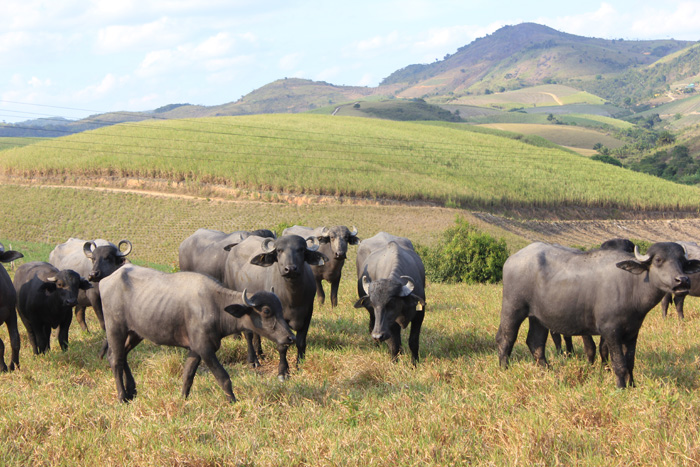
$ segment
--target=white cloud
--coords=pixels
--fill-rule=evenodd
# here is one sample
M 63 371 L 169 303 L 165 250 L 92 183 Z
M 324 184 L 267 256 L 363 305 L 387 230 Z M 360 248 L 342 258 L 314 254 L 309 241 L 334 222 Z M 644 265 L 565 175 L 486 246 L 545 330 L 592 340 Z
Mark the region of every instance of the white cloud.
M 95 48 L 98 53 L 113 53 L 134 48 L 151 47 L 171 43 L 181 38 L 178 28 L 177 22 L 165 17 L 155 21 L 135 26 L 115 25 L 110 25 L 101 29 L 97 33 L 97 41 Z
M 42 80 L 38 78 L 33 76 L 27 83 L 30 87 L 35 88 L 43 87 L 47 87 L 51 86 L 51 80 L 49 79 Z
M 279 61 L 279 68 L 284 71 L 287 71 L 296 68 L 299 64 L 304 55 L 300 53 L 291 53 L 282 57 Z
M 339 66 L 335 66 L 333 67 L 327 68 L 316 74 L 314 80 L 319 81 L 328 81 L 332 82 L 337 77 L 341 76 L 342 68 Z
M 381 36 L 377 36 L 364 40 L 359 41 L 355 43 L 354 47 L 357 52 L 362 53 L 371 52 L 388 47 L 397 43 L 399 39 L 399 34 L 397 31 L 393 31 L 387 35 Z
M 668 37 L 676 39 L 695 40 L 700 39 L 700 30 L 698 30 L 698 24 L 700 24 L 700 3 L 696 2 L 683 2 L 676 5 L 676 9 L 670 8 L 665 3 L 665 8 L 659 9 L 651 7 L 643 10 L 641 17 L 635 19 L 631 25 L 630 30 L 633 35 L 640 37 L 649 38 L 650 31 L 653 31 L 655 38 L 664 38 Z

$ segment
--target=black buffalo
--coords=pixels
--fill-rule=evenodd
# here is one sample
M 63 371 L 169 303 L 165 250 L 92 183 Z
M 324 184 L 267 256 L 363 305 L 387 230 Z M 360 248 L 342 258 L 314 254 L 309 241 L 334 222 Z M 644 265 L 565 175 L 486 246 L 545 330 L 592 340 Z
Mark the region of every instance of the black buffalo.
M 46 262 L 35 261 L 21 265 L 16 271 L 13 283 L 17 296 L 17 311 L 27 331 L 34 354 L 45 353 L 50 347 L 51 330 L 58 328 L 58 341 L 61 349 L 65 351 L 68 346 L 68 337 L 69 329 L 72 318 L 72 308 L 77 304 L 79 291 L 91 289 L 92 285 L 73 270 L 60 270 Z
M 224 285 L 235 290 L 247 289 L 252 292 L 265 291 L 273 291 L 279 298 L 282 304 L 284 318 L 292 329 L 296 331 L 297 366 L 305 357 L 307 335 L 312 317 L 316 288 L 311 265 L 320 265 L 329 258 L 318 251 L 318 244 L 307 245 L 306 239 L 296 235 L 287 235 L 276 239 L 250 236 L 238 244 L 228 246 L 229 253 L 225 269 Z M 248 360 L 254 367 L 259 365 L 258 356 L 263 355 L 259 340 L 250 332 L 245 332 L 248 345 Z M 278 378 L 284 380 L 289 374 L 289 368 L 286 356 L 288 346 L 279 346 L 278 350 L 280 355 Z
M 250 231 L 236 231 L 228 234 L 220 231 L 200 228 L 182 242 L 179 248 L 179 267 L 181 271 L 188 271 L 197 272 L 208 275 L 221 282 L 224 280 L 224 272 L 228 251 L 223 249 L 228 245 L 240 243 L 249 236 L 253 235 L 263 237 L 275 238 L 275 234 L 269 230 L 265 229 Z
M 94 311 L 102 329 L 105 328 L 100 296 L 99 281 L 112 273 L 127 261 L 126 256 L 132 251 L 132 243 L 127 240 L 121 240 L 117 245 L 102 239 L 97 239 L 93 241 L 87 241 L 71 237 L 68 241 L 55 247 L 49 255 L 49 263 L 59 269 L 70 269 L 94 283 L 93 288 L 80 292 L 78 299 L 78 303 L 75 308 L 76 319 L 84 331 L 89 331 L 85 319 L 85 313 L 86 307 L 91 306 Z M 122 251 L 122 246 L 127 247 Z
M 145 338 L 157 344 L 186 348 L 190 351 L 184 366 L 182 396 L 188 397 L 197 368 L 202 360 L 214 375 L 229 400 L 235 401 L 230 377 L 217 358 L 216 353 L 223 337 L 246 330 L 254 332 L 274 341 L 278 346 L 287 346 L 294 342 L 294 336 L 283 318 L 280 301 L 273 293 L 259 292 L 248 298 L 247 291 L 239 292 L 225 288 L 218 282 L 203 274 L 184 272 L 169 274 L 130 264 L 121 268 L 101 282 L 110 363 L 116 382 L 119 401 L 131 400 L 136 394 L 135 382 L 126 359 L 128 352 Z
M 396 359 L 401 349 L 401 328 L 406 328 L 410 322 L 409 346 L 414 364 L 419 360 L 419 336 L 425 313 L 425 268 L 409 239 L 395 236 L 381 231 L 377 235 L 361 242 L 358 249 L 356 262 L 358 279 L 357 287 L 359 299 L 355 304 L 355 308 L 365 307 L 369 314 L 369 327 L 371 335 L 377 342 L 388 340 L 392 359 Z
M 646 255 L 639 255 L 637 247 L 633 254 L 618 249 L 584 252 L 555 245 L 536 242 L 510 256 L 503 267 L 503 296 L 500 325 L 496 336 L 500 365 L 506 368 L 522 321 L 528 317 L 530 324 L 526 342 L 533 356 L 540 365 L 547 365 L 544 349 L 548 330 L 567 335 L 599 335 L 604 339 L 611 358 L 617 387 L 634 386 L 633 372 L 635 352 L 639 330 L 647 313 L 660 302 L 665 293 L 684 294 L 690 290 L 689 274 L 700 272 L 700 261 L 687 259 L 681 246 L 674 243 L 656 243 L 650 246 Z
M 9 336 L 11 349 L 10 370 L 19 369 L 20 336 L 18 331 L 16 305 L 16 292 L 9 275 L 2 264 L 0 264 L 0 324 L 5 323 Z M 12 250 L 5 250 L 4 246 L 0 243 L 0 263 L 9 263 L 23 257 L 22 253 Z M 5 364 L 4 357 L 5 345 L 0 338 L 0 371 L 6 372 L 9 367 Z
M 336 307 L 338 302 L 337 296 L 343 267 L 346 259 L 349 245 L 357 245 L 360 241 L 357 235 L 357 230 L 354 226 L 351 232 L 346 226 L 334 226 L 330 228 L 322 227 L 315 229 L 297 225 L 283 230 L 283 235 L 295 234 L 307 239 L 314 237 L 319 240 L 320 246 L 319 251 L 330 259 L 322 265 L 312 265 L 312 269 L 316 283 L 316 295 L 320 304 L 325 303 L 325 293 L 321 282 L 325 280 L 331 284 L 330 296 L 332 307 Z
M 662 316 L 666 318 L 668 307 L 672 301 L 675 305 L 677 315 L 680 319 L 684 319 L 684 315 L 683 306 L 686 295 L 681 294 L 679 295 L 666 294 L 661 302 Z M 676 242 L 684 248 L 686 252 L 686 256 L 691 259 L 700 259 L 700 247 L 694 242 Z M 700 296 L 700 276 L 696 275 L 691 275 L 691 287 L 688 295 L 697 297 Z

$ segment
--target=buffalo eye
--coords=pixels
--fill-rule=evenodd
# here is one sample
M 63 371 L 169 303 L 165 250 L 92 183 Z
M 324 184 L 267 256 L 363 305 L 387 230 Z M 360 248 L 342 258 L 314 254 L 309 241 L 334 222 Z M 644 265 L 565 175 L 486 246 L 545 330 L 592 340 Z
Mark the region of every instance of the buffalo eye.
M 271 314 L 271 309 L 269 307 L 265 306 L 262 309 L 263 314 L 266 316 L 272 315 Z

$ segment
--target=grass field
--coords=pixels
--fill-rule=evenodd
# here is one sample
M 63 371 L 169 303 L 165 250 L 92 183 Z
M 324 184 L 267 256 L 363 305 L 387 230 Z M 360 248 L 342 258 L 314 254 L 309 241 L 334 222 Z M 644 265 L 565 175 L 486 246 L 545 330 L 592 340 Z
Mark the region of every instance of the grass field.
M 614 148 L 621 147 L 624 143 L 617 139 L 595 130 L 564 125 L 520 124 L 488 124 L 483 126 L 516 133 L 537 135 L 559 145 L 567 147 L 592 149 L 596 143 L 600 143 L 609 148 Z
M 653 177 L 595 162 L 556 148 L 534 147 L 511 138 L 472 132 L 466 128 L 393 122 L 382 120 L 314 115 L 261 115 L 256 116 L 142 123 L 119 125 L 0 152 L 0 173 L 23 178 L 50 177 L 68 185 L 84 179 L 117 183 L 126 179 L 159 179 L 177 186 L 178 191 L 206 194 L 207 187 L 219 184 L 235 189 L 285 193 L 433 201 L 447 206 L 493 209 L 527 205 L 553 207 L 571 205 L 639 209 L 696 210 L 698 188 L 677 185 Z
M 375 346 L 368 335 L 366 312 L 355 308 L 354 268 L 350 265 L 341 284 L 339 308 L 317 307 L 310 330 L 307 359 L 285 384 L 276 379 L 276 352 L 265 342 L 268 357 L 257 372 L 246 367 L 244 341 L 227 337 L 217 355 L 231 375 L 238 402 L 230 406 L 210 372 L 199 369 L 189 399 L 179 396 L 185 351 L 142 343 L 129 356 L 139 392 L 133 403 L 118 404 L 113 378 L 106 362 L 96 358 L 104 337 L 103 332 L 83 333 L 73 325 L 67 353 L 53 349 L 46 355 L 32 356 L 22 327 L 21 370 L 0 375 L 3 393 L 0 403 L 1 464 L 6 465 L 124 465 L 162 466 L 167 465 L 375 465 L 380 466 L 413 465 L 693 465 L 700 460 L 700 419 L 698 334 L 700 327 L 697 299 L 688 299 L 685 323 L 672 316 L 663 321 L 657 308 L 651 312 L 641 331 L 635 370 L 637 389 L 615 390 L 612 375 L 598 364 L 590 366 L 580 354 L 568 359 L 550 353 L 551 370 L 542 370 L 534 364 L 524 343 L 525 324 L 508 370 L 498 369 L 494 335 L 497 330 L 501 285 L 478 286 L 427 284 L 428 310 L 421 337 L 421 361 L 415 370 L 405 355 L 392 365 L 385 346 Z M 90 329 L 98 329 L 94 314 L 88 311 Z M 7 344 L 7 333 L 3 326 L 0 336 Z

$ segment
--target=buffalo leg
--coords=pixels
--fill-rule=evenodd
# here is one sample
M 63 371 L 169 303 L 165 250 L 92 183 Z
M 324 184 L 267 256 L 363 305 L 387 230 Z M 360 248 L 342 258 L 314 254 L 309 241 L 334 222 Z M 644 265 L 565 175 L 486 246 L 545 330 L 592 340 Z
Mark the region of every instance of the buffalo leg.
M 670 293 L 666 293 L 668 294 L 665 294 L 661 301 L 661 305 L 662 317 L 665 318 L 667 317 L 667 312 L 669 305 L 672 300 L 672 294 Z
M 561 340 L 561 334 L 550 331 L 551 337 L 555 347 L 556 351 L 559 355 L 563 353 L 562 349 Z
M 411 327 L 408 342 L 412 357 L 412 362 L 415 367 L 419 360 L 419 341 L 420 333 L 425 314 L 424 309 L 423 311 L 418 313 L 418 314 L 411 323 Z
M 331 282 L 331 288 L 330 292 L 331 296 L 331 302 L 332 308 L 333 308 L 337 307 L 338 303 L 338 293 L 340 281 L 340 278 L 337 279 Z
M 599 347 L 601 359 L 601 364 L 605 365 L 608 363 L 609 359 L 609 350 L 606 342 L 605 341 L 604 337 L 601 335 L 599 342 Z
M 124 386 L 124 381 L 126 362 L 126 353 L 124 349 L 125 336 L 111 336 L 108 356 L 115 381 L 117 392 L 117 399 L 122 402 L 127 402 L 130 398 L 127 393 Z
M 606 335 L 605 340 L 610 356 L 613 371 L 616 377 L 616 386 L 619 388 L 626 388 L 629 374 L 626 360 L 620 340 L 615 334 L 609 334 L 611 335 Z
M 127 336 L 124 348 L 125 355 L 124 358 L 124 373 L 126 388 L 126 393 L 129 400 L 133 399 L 137 393 L 135 380 L 128 364 L 127 357 L 130 351 L 133 349 L 144 339 L 137 334 L 130 332 Z
M 684 319 L 683 305 L 686 296 L 684 295 L 677 295 L 674 297 L 674 301 L 676 309 L 677 315 L 680 319 Z
M 390 327 L 390 337 L 388 341 L 392 361 L 397 361 L 398 355 L 402 353 L 401 340 L 401 328 L 398 323 L 394 322 Z
M 549 331 L 535 318 L 530 317 L 529 320 L 529 328 L 526 340 L 526 342 L 537 364 L 541 366 L 548 366 L 545 354 L 545 346 Z
M 183 382 L 182 393 L 183 397 L 187 398 L 190 392 L 197 369 L 201 361 L 201 357 L 194 351 L 190 350 L 186 361 L 184 366 L 183 377 Z
M 638 335 L 634 335 L 634 336 L 627 339 L 626 340 L 623 346 L 625 363 L 629 378 L 628 381 L 629 386 L 635 387 L 633 375 L 634 366 L 635 362 L 636 348 L 637 339 Z
M 66 351 L 68 348 L 69 328 L 72 320 L 72 316 L 71 312 L 66 314 L 66 319 L 61 323 L 58 328 L 58 338 L 59 344 L 62 350 Z
M 321 306 L 325 303 L 325 294 L 322 283 L 322 278 L 318 277 L 317 279 L 316 277 L 316 298 Z
M 232 383 L 229 375 L 219 361 L 216 356 L 215 352 L 211 351 L 202 352 L 201 358 L 214 376 L 219 384 L 222 388 L 229 402 L 237 402 L 232 390 Z
M 80 326 L 83 331 L 85 332 L 89 332 L 85 319 L 86 306 L 80 304 L 75 306 L 75 317 L 77 322 Z
M 501 321 L 496 336 L 496 340 L 498 347 L 499 363 L 502 368 L 507 368 L 511 353 L 517 339 L 519 329 L 522 323 L 527 316 L 528 310 L 526 306 L 519 306 L 511 304 L 509 300 L 504 299 L 501 314 Z
M 6 326 L 9 334 L 11 350 L 11 360 L 9 368 L 12 372 L 15 368 L 20 370 L 19 356 L 21 344 L 20 339 L 18 328 L 17 317 L 13 312 L 6 322 Z
M 591 336 L 582 336 L 583 345 L 584 347 L 584 351 L 587 357 L 590 364 L 594 364 L 595 360 L 596 348 L 596 344 Z
M 258 359 L 254 344 L 254 333 L 246 330 L 244 333 L 246 339 L 248 355 L 247 360 L 249 364 L 250 364 L 252 368 L 256 368 L 260 366 L 260 363 Z
M 0 340 L 0 372 L 6 372 L 8 371 L 8 367 L 5 363 L 4 358 L 5 346 L 1 338 Z

